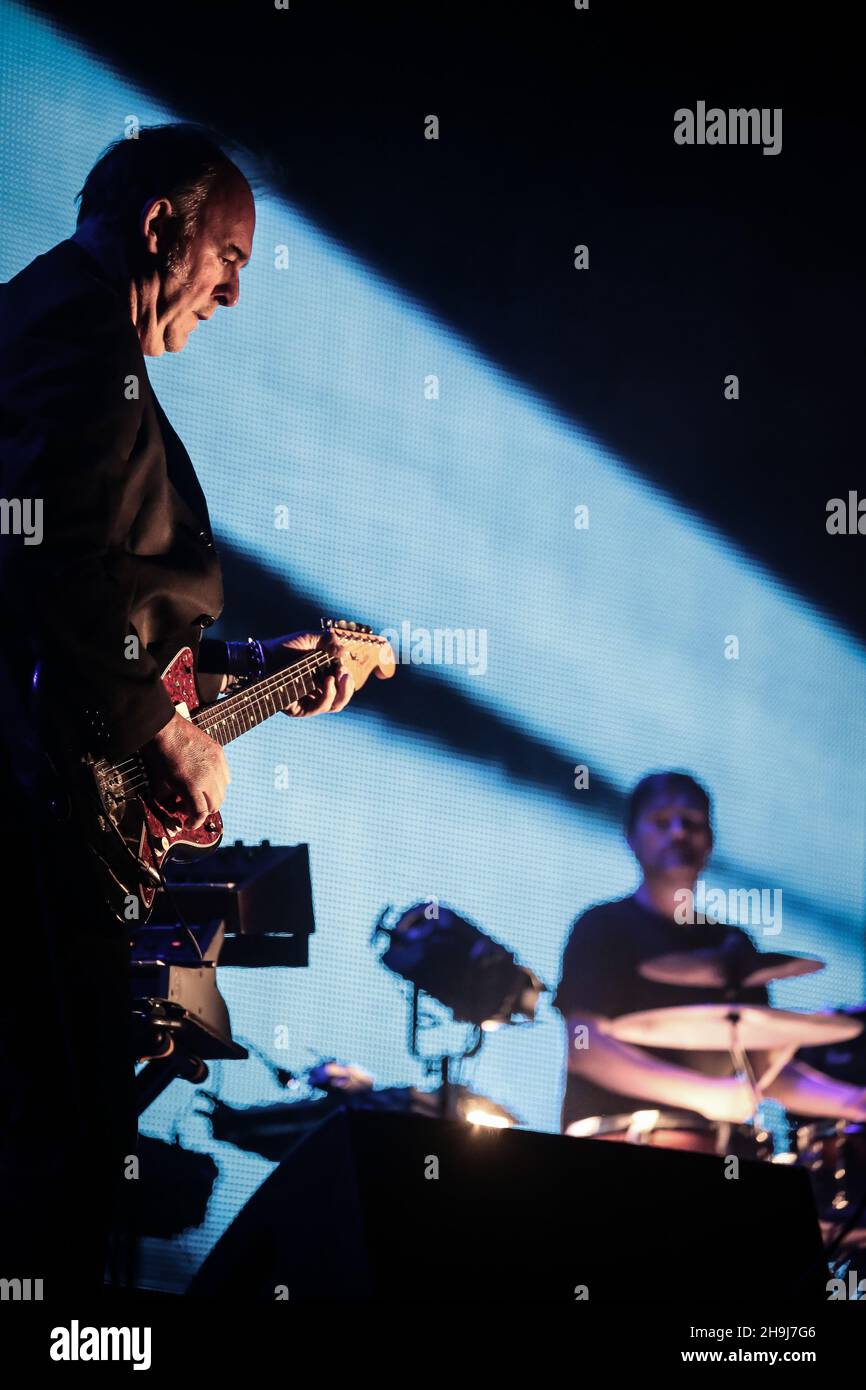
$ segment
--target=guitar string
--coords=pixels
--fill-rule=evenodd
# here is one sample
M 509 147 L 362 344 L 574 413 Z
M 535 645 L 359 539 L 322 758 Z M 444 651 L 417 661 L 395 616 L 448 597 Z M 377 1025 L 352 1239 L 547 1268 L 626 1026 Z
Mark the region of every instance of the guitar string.
M 253 696 L 253 691 L 269 691 L 285 684 L 288 671 L 297 672 L 298 676 L 293 676 L 292 681 L 311 673 L 326 662 L 322 661 L 322 656 L 328 661 L 335 659 L 322 652 L 318 652 L 264 679 L 250 690 L 237 693 L 201 712 L 204 717 L 198 718 L 198 711 L 191 717 L 198 727 L 203 727 L 225 718 L 227 708 L 230 713 L 237 707 L 255 703 L 262 696 Z M 132 768 L 137 764 L 138 758 L 136 754 L 113 765 L 113 771 L 122 773 L 125 769 Z
M 232 698 L 240 706 L 225 713 L 222 708 L 208 712 L 208 717 L 199 720 L 192 716 L 192 722 L 204 730 L 213 729 L 233 718 L 238 719 L 271 697 L 274 692 L 284 693 L 291 686 L 306 686 L 305 677 L 332 660 L 324 653 L 320 653 L 326 660 L 318 660 L 304 663 L 304 671 L 299 675 L 293 675 L 291 681 L 277 681 L 268 677 L 268 691 L 253 696 L 251 691 L 240 693 Z M 149 783 L 146 772 L 133 760 L 130 770 L 121 774 L 120 781 L 124 796 L 131 795 Z M 306 688 L 297 690 L 291 704 L 301 695 L 309 693 Z M 265 709 L 264 718 L 270 717 L 277 709 Z M 265 683 L 257 688 L 262 692 Z M 254 711 L 261 716 L 261 710 Z M 239 733 L 247 731 L 240 728 Z
M 240 691 L 235 695 L 231 695 L 202 712 L 202 718 L 193 713 L 193 720 L 200 729 L 216 720 L 224 719 L 226 710 L 230 710 L 236 706 L 251 705 L 260 699 L 262 695 L 253 695 L 254 691 L 268 691 L 285 683 L 286 673 L 296 671 L 301 676 L 308 676 L 319 667 L 337 659 L 331 653 L 318 651 L 286 666 L 260 681 L 245 691 Z M 114 771 L 121 771 L 138 763 L 138 756 L 134 755 L 114 764 Z
M 287 689 L 286 675 L 292 671 L 291 684 L 295 684 L 318 669 L 337 660 L 336 655 L 319 649 L 308 657 L 293 663 L 261 681 L 249 690 L 234 695 L 192 716 L 192 720 L 197 726 L 205 729 L 214 727 L 262 703 L 273 693 Z M 131 789 L 126 782 L 127 777 L 134 777 L 140 770 L 137 755 L 114 765 L 114 771 L 120 773 L 126 791 Z M 266 712 L 265 717 L 269 717 L 275 710 Z M 376 641 L 369 636 L 365 640 Z M 144 785 L 143 780 L 135 785 Z
M 194 713 L 191 720 L 200 728 L 205 730 L 221 725 L 231 718 L 235 718 L 261 704 L 275 692 L 284 693 L 289 685 L 297 685 L 314 672 L 337 659 L 335 654 L 319 650 L 263 680 L 247 691 L 241 692 L 202 711 L 198 719 Z M 124 796 L 132 795 L 149 781 L 136 756 L 116 764 L 114 770 L 120 773 L 121 788 Z M 265 710 L 264 718 L 268 718 L 278 710 Z M 311 693 L 302 689 L 289 704 L 294 703 L 300 694 Z M 290 680 L 285 679 L 290 671 L 292 674 Z

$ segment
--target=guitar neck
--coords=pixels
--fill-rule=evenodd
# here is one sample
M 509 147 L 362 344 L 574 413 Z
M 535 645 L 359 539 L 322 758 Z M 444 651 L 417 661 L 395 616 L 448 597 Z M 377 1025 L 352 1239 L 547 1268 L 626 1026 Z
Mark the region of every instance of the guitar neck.
M 314 691 L 316 672 L 333 663 L 333 655 L 318 648 L 273 675 L 261 679 L 237 694 L 230 695 L 193 713 L 192 721 L 220 745 L 224 746 L 274 715 L 285 711 L 300 698 Z

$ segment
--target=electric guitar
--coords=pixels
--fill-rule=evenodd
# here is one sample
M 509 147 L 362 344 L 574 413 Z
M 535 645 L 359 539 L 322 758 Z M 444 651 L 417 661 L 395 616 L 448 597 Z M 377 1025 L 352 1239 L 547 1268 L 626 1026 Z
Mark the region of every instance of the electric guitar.
M 211 812 L 201 826 L 193 829 L 184 813 L 162 807 L 151 790 L 145 763 L 140 752 L 116 762 L 87 753 L 78 759 L 67 759 L 58 779 L 64 790 L 55 809 L 62 819 L 73 818 L 95 856 L 107 904 L 119 922 L 147 922 L 157 892 L 164 882 L 163 870 L 167 859 L 189 860 L 211 852 L 222 841 L 223 823 L 219 811 Z M 199 705 L 192 649 L 183 646 L 163 670 L 161 680 L 177 711 L 222 746 L 316 690 L 316 676 L 337 662 L 335 652 L 318 648 L 306 652 L 286 667 L 208 705 Z M 322 619 L 323 631 L 340 647 L 339 658 L 358 690 L 374 670 L 382 679 L 394 675 L 394 656 L 388 642 L 363 625 Z

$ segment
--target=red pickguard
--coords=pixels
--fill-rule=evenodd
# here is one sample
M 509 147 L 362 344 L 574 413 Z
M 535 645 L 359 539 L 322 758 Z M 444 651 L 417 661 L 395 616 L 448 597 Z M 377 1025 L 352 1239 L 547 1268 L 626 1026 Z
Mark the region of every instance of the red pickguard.
M 211 812 L 204 824 L 195 830 L 187 824 L 187 817 L 165 809 L 147 793 L 136 797 L 141 823 L 138 851 L 144 861 L 161 870 L 167 859 L 177 850 L 181 851 L 177 857 L 194 857 L 198 853 L 204 853 L 216 847 L 222 838 L 223 824 L 219 812 Z M 199 700 L 195 682 L 193 652 L 187 647 L 178 652 L 162 673 L 164 687 L 175 705 L 184 703 L 190 715 L 199 707 Z M 155 886 L 143 882 L 140 886 L 141 899 L 146 909 L 151 907 L 157 890 Z

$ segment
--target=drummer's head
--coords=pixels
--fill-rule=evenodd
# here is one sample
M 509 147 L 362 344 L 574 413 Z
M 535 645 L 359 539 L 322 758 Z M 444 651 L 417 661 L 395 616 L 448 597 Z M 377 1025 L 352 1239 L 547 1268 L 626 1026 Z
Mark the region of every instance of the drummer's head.
M 678 884 L 693 884 L 707 861 L 713 842 L 711 819 L 711 799 L 706 789 L 689 774 L 675 771 L 647 774 L 634 788 L 629 799 L 626 820 L 626 838 L 646 878 L 665 879 Z

